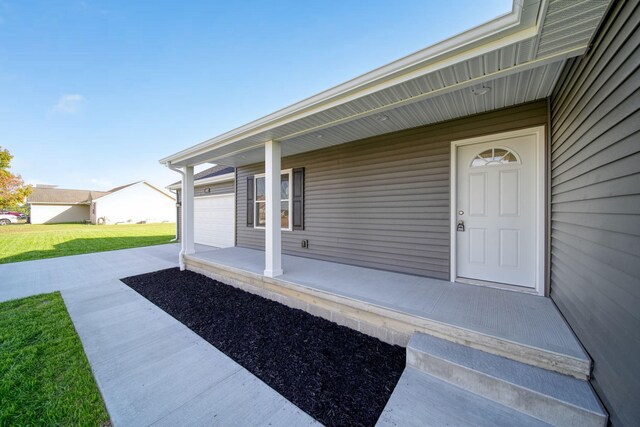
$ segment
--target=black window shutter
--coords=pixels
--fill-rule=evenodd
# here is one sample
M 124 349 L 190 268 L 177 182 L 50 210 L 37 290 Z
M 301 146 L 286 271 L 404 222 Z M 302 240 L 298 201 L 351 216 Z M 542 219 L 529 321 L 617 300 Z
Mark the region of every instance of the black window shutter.
M 304 168 L 296 168 L 292 170 L 293 176 L 292 202 L 293 208 L 292 221 L 293 219 L 293 230 L 304 230 Z
M 247 179 L 247 204 L 246 219 L 246 223 L 247 227 L 254 227 L 254 176 L 248 176 Z

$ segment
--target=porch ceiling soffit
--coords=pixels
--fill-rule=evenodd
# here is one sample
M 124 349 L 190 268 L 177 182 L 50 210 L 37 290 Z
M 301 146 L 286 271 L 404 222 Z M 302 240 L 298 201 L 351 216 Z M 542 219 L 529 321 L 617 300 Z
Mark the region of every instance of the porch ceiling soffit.
M 552 92 L 565 60 L 584 53 L 609 4 L 609 0 L 587 0 L 567 2 L 559 0 L 543 1 L 526 0 L 520 9 L 519 0 L 515 0 L 513 12 L 444 42 L 480 31 L 483 27 L 512 15 L 517 16 L 518 24 L 504 24 L 507 28 L 487 34 L 483 38 L 471 41 L 452 52 L 445 52 L 411 63 L 411 59 L 439 46 L 428 48 L 372 72 L 376 73 L 399 62 L 408 61 L 409 65 L 337 95 L 302 108 L 309 111 L 286 113 L 290 109 L 295 110 L 297 105 L 308 103 L 321 94 L 203 143 L 161 160 L 178 166 L 214 162 L 231 166 L 238 166 L 264 161 L 263 143 L 272 139 L 282 141 L 282 155 L 287 156 L 404 129 L 435 123 L 545 98 Z M 490 92 L 481 96 L 474 95 L 474 91 L 484 86 L 492 88 Z M 326 92 L 339 90 L 342 85 Z

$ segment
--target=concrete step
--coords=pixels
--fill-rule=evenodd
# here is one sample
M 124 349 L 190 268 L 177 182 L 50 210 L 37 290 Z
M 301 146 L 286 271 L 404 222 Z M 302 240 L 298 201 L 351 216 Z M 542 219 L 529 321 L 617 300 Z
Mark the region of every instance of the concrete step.
M 407 349 L 407 368 L 413 368 L 466 390 L 553 425 L 574 426 L 604 426 L 607 422 L 607 415 L 588 382 L 502 357 L 421 333 L 415 333 L 410 339 Z
M 549 424 L 510 408 L 412 368 L 407 367 L 404 371 L 376 425 L 381 426 L 425 427 L 432 426 L 466 426 L 483 427 L 516 426 L 523 427 L 548 426 Z

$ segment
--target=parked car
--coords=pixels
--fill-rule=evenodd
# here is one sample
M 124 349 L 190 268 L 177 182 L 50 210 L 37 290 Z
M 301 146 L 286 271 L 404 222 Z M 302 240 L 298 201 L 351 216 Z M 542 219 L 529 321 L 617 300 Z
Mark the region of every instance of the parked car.
M 12 214 L 0 214 L 0 226 L 3 226 L 8 225 L 12 223 L 18 223 L 20 218 L 20 217 L 17 216 Z
M 3 209 L 1 210 L 0 211 L 0 215 L 13 215 L 17 217 L 22 220 L 26 220 L 27 219 L 27 215 L 21 212 L 14 211 L 10 211 Z

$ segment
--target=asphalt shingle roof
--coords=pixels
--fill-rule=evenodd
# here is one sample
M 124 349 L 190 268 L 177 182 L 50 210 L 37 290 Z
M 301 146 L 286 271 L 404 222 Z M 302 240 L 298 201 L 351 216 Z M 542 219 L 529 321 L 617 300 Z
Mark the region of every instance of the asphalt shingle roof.
M 90 203 L 91 201 L 111 193 L 111 191 L 103 191 L 81 190 L 70 189 L 48 188 L 44 188 L 34 187 L 31 195 L 27 198 L 28 203 L 66 203 L 70 204 L 85 203 Z

